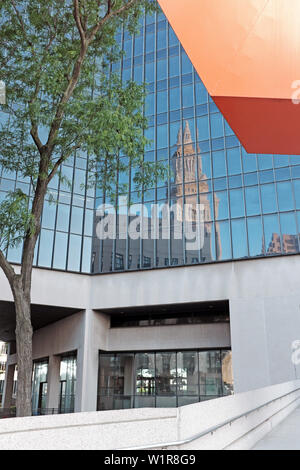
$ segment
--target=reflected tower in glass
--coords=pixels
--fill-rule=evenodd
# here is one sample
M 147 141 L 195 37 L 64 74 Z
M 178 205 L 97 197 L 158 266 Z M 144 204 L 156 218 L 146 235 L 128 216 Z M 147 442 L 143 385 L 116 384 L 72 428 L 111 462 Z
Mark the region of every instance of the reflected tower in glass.
M 84 186 L 89 178 L 88 155 L 78 150 L 63 164 L 60 171 L 64 179 L 54 178 L 51 182 L 42 217 L 42 228 L 35 252 L 34 266 L 91 274 L 207 263 L 222 261 L 294 254 L 299 252 L 300 196 L 300 156 L 248 154 L 212 100 L 163 13 L 159 12 L 141 17 L 138 33 L 132 36 L 127 30 L 120 30 L 116 38 L 124 54 L 121 60 L 110 67 L 110 72 L 120 74 L 124 83 L 129 80 L 147 84 L 144 113 L 148 120 L 148 127 L 144 134 L 150 141 L 143 155 L 145 161 L 158 162 L 170 171 L 170 176 L 158 180 L 153 187 L 138 191 L 134 184 L 134 172 L 130 167 L 126 155 L 119 155 L 129 170 L 117 173 L 115 189 L 117 199 L 127 197 L 130 205 L 142 203 L 149 210 L 153 204 L 203 205 L 205 213 L 204 228 L 204 244 L 200 250 L 188 250 L 184 238 L 177 240 L 175 226 L 171 223 L 169 239 L 133 239 L 128 236 L 128 226 L 133 218 L 125 205 L 119 204 L 118 211 L 124 221 L 118 231 L 116 240 L 99 240 L 96 235 L 97 217 L 96 209 L 104 202 L 109 203 L 109 197 L 98 189 Z M 0 200 L 4 199 L 8 192 L 20 188 L 25 194 L 33 195 L 30 180 L 15 173 L 0 169 Z M 8 249 L 6 254 L 9 261 L 16 263 L 21 261 L 22 246 Z M 57 204 L 50 203 L 52 198 L 58 200 Z M 128 185 L 128 192 L 124 192 L 124 185 Z
M 92 272 L 96 273 L 209 263 L 221 261 L 285 255 L 299 253 L 300 167 L 300 156 L 248 154 L 245 150 L 211 98 L 163 13 L 159 13 L 141 18 L 139 34 L 132 36 L 126 31 L 120 31 L 117 39 L 126 53 L 120 62 L 111 66 L 111 71 L 120 73 L 124 82 L 131 79 L 147 83 L 147 94 L 144 111 L 149 126 L 144 135 L 151 141 L 145 151 L 144 160 L 159 162 L 170 170 L 170 177 L 164 180 L 158 180 L 155 186 L 138 193 L 133 183 L 134 172 L 129 169 L 118 176 L 115 189 L 119 196 L 126 196 L 131 204 L 143 204 L 148 208 L 155 204 L 177 205 L 182 208 L 186 204 L 202 204 L 204 209 L 204 243 L 200 250 L 188 250 L 184 238 L 178 239 L 176 231 L 180 230 L 180 216 L 177 224 L 171 222 L 169 239 L 147 239 L 131 240 L 127 233 L 118 233 L 117 239 L 100 241 L 94 236 L 92 251 Z M 119 212 L 125 220 L 123 227 L 131 223 L 132 217 L 124 207 L 119 206 Z M 96 206 L 107 200 L 106 195 L 96 191 Z M 118 194 L 118 186 L 127 182 L 129 189 L 127 194 Z M 126 162 L 126 154 L 119 157 Z

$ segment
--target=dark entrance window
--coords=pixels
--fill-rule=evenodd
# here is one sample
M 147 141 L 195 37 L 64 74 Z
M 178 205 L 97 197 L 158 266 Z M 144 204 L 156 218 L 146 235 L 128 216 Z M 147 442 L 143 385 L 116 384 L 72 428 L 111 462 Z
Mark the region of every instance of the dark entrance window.
M 48 360 L 42 360 L 34 363 L 33 369 L 32 402 L 32 412 L 35 416 L 35 414 L 40 414 L 44 413 L 47 407 L 47 386 L 48 364 Z
M 168 351 L 125 353 L 100 353 L 98 388 L 98 401 L 97 410 L 152 407 L 176 407 L 229 395 L 233 393 L 231 350 L 218 350 L 202 351 L 194 350 L 192 351 Z
M 73 413 L 74 411 L 75 400 L 76 386 L 76 380 L 77 360 L 76 355 L 72 354 L 61 358 L 60 373 L 60 394 L 59 413 Z

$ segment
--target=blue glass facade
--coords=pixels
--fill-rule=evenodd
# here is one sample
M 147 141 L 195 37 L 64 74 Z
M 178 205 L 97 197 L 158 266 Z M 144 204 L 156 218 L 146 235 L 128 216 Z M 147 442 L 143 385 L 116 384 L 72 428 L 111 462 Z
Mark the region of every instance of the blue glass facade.
M 87 180 L 87 155 L 78 153 L 66 161 L 60 170 L 70 184 L 60 181 L 58 177 L 54 178 L 50 184 L 50 190 L 44 208 L 42 218 L 42 230 L 36 247 L 35 262 L 36 266 L 80 272 L 90 273 L 95 197 L 95 189 L 82 189 Z M 21 179 L 14 173 L 2 171 L 0 187 L 0 197 L 4 199 L 6 191 L 12 191 L 16 188 L 21 188 L 26 194 L 30 194 L 31 188 L 29 179 Z M 9 261 L 17 263 L 21 260 L 22 245 L 15 248 L 9 249 L 7 255 Z M 50 201 L 52 197 L 60 202 L 57 204 Z
M 133 184 L 134 172 L 119 173 L 116 183 L 116 193 L 120 184 L 128 183 L 129 187 L 128 197 L 131 203 L 143 203 L 147 206 L 157 203 L 171 205 L 174 201 L 180 205 L 187 202 L 204 204 L 205 209 L 205 240 L 202 249 L 187 252 L 185 241 L 175 239 L 172 225 L 170 240 L 132 239 L 120 233 L 118 239 L 101 241 L 95 236 L 96 208 L 104 201 L 109 202 L 104 195 L 91 189 L 83 190 L 82 185 L 87 179 L 87 156 L 78 153 L 62 167 L 62 171 L 72 183 L 71 189 L 56 179 L 51 182 L 51 191 L 58 195 L 59 205 L 45 203 L 42 224 L 42 230 L 36 251 L 36 266 L 80 272 L 93 273 L 195 264 L 256 257 L 299 253 L 300 203 L 300 156 L 258 155 L 247 154 L 210 97 L 168 22 L 162 12 L 143 18 L 140 23 L 140 34 L 133 37 L 125 31 L 119 34 L 118 39 L 126 54 L 121 61 L 112 66 L 112 71 L 120 73 L 124 81 L 133 79 L 139 83 L 146 81 L 148 92 L 145 109 L 150 125 L 145 135 L 152 141 L 145 151 L 145 160 L 158 161 L 172 169 L 172 176 L 167 180 L 158 181 L 156 186 L 141 193 L 136 191 Z M 30 191 L 29 181 L 17 179 L 15 174 L 2 173 L 0 180 L 1 198 L 9 190 L 20 187 L 26 192 Z M 7 252 L 8 260 L 15 262 L 20 262 L 21 247 Z M 128 222 L 127 209 L 120 207 L 120 213 Z
M 107 240 L 94 244 L 94 262 L 92 266 L 94 272 L 103 272 L 200 263 L 295 253 L 299 253 L 300 165 L 300 156 L 264 155 L 247 154 L 209 95 L 164 15 L 160 13 L 152 16 L 146 16 L 141 23 L 140 34 L 133 38 L 125 32 L 118 36 L 126 55 L 121 62 L 113 66 L 114 71 L 119 70 L 124 80 L 132 78 L 139 82 L 146 81 L 148 90 L 145 113 L 149 121 L 149 128 L 145 134 L 152 142 L 145 153 L 146 160 L 162 162 L 173 170 L 169 181 L 158 181 L 157 186 L 140 195 L 132 189 L 129 194 L 131 203 L 144 203 L 147 207 L 155 203 L 172 205 L 181 201 L 204 204 L 206 209 L 205 222 L 205 246 L 198 252 L 187 252 L 184 241 L 175 240 L 171 233 L 170 241 L 162 240 Z M 119 183 L 130 182 L 130 174 L 119 176 Z

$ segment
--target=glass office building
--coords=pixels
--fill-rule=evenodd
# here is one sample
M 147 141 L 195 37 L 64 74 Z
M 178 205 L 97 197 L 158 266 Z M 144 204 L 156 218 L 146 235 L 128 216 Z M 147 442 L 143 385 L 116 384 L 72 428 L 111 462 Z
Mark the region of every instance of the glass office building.
M 180 204 L 197 202 L 205 205 L 205 246 L 197 253 L 189 253 L 183 244 L 171 238 L 170 242 L 160 241 L 125 242 L 121 240 L 111 243 L 104 241 L 99 249 L 100 255 L 93 267 L 93 272 L 169 266 L 295 253 L 299 252 L 299 241 L 300 177 L 299 156 L 265 155 L 247 154 L 209 95 L 164 15 L 160 14 L 146 17 L 141 23 L 140 34 L 133 38 L 125 31 L 118 37 L 126 54 L 121 63 L 112 67 L 121 71 L 123 80 L 133 79 L 139 82 L 146 81 L 148 90 L 145 112 L 149 120 L 149 128 L 145 134 L 152 142 L 145 153 L 145 160 L 161 162 L 173 170 L 169 181 L 159 181 L 156 187 L 145 191 L 141 196 L 133 190 L 128 194 L 131 202 L 149 205 L 153 203 Z M 119 182 L 130 182 L 130 175 L 120 174 Z M 97 245 L 93 255 L 98 253 Z
M 132 37 L 127 31 L 119 31 L 117 39 L 125 54 L 119 62 L 110 66 L 110 72 L 120 74 L 124 82 L 132 79 L 139 83 L 147 82 L 147 93 L 144 111 L 149 125 L 145 133 L 150 142 L 144 153 L 147 162 L 158 162 L 170 171 L 170 177 L 158 180 L 155 187 L 137 191 L 134 185 L 134 172 L 128 164 L 128 171 L 116 175 L 116 194 L 119 201 L 118 214 L 127 232 L 117 231 L 117 239 L 100 240 L 95 234 L 99 218 L 97 208 L 103 203 L 111 203 L 109 197 L 96 188 L 82 189 L 88 178 L 88 156 L 78 151 L 64 163 L 60 171 L 71 183 L 71 187 L 56 178 L 51 182 L 50 193 L 59 200 L 57 205 L 46 201 L 42 217 L 42 228 L 35 254 L 35 266 L 73 273 L 84 273 L 92 276 L 72 276 L 67 273 L 54 273 L 61 279 L 81 284 L 75 293 L 67 286 L 62 300 L 62 285 L 52 286 L 49 315 L 61 305 L 60 315 L 53 316 L 53 323 L 72 314 L 78 338 L 69 338 L 67 321 L 62 327 L 64 334 L 56 335 L 61 349 L 49 349 L 49 356 L 60 356 L 59 391 L 55 407 L 59 412 L 101 410 L 140 407 L 180 406 L 231 394 L 233 390 L 232 361 L 236 361 L 238 391 L 246 391 L 293 378 L 294 368 L 290 370 L 291 323 L 282 321 L 280 316 L 295 294 L 293 256 L 288 257 L 292 267 L 285 280 L 274 276 L 272 270 L 261 273 L 265 261 L 258 258 L 273 258 L 276 270 L 282 256 L 299 254 L 300 214 L 300 156 L 248 154 L 214 103 L 163 13 L 141 17 L 139 34 Z M 187 250 L 187 240 L 176 236 L 176 229 L 184 233 L 180 213 L 174 213 L 169 228 L 169 237 L 132 239 L 127 233 L 133 218 L 129 206 L 143 204 L 149 210 L 147 223 L 151 224 L 151 208 L 154 204 L 180 207 L 201 205 L 204 212 L 204 241 L 199 249 Z M 46 409 L 50 392 L 48 368 L 52 362 L 35 358 L 33 398 L 34 410 Z M 4 198 L 6 192 L 18 188 L 30 194 L 30 182 L 15 174 L 1 171 L 0 176 L 0 198 Z M 259 303 L 264 294 L 259 288 L 270 282 L 265 296 L 277 298 L 278 285 L 283 285 L 281 311 L 273 316 L 276 304 Z M 273 366 L 275 356 L 283 343 L 286 353 L 284 367 Z M 7 256 L 10 262 L 20 263 L 22 247 L 8 250 Z M 87 391 L 76 406 L 76 390 L 83 390 L 86 382 Z M 86 354 L 93 362 L 86 373 L 87 361 L 81 358 Z M 252 263 L 224 263 L 257 258 Z M 93 342 L 86 341 L 85 330 L 90 331 Z M 281 336 L 283 323 L 288 326 L 283 341 Z M 128 193 L 118 191 L 124 184 L 128 184 Z M 263 319 L 269 308 L 272 321 Z M 94 381 L 89 386 L 89 374 L 92 369 Z M 271 323 L 273 336 L 266 334 Z M 181 266 L 194 266 L 188 269 L 173 269 Z M 95 323 L 87 329 L 91 317 Z M 71 301 L 65 303 L 71 290 Z M 218 301 L 227 303 L 217 308 Z M 126 155 L 119 156 L 127 164 Z M 91 298 L 93 307 L 85 300 Z M 70 312 L 61 311 L 69 306 Z M 55 328 L 48 333 L 54 336 Z
M 120 174 L 116 183 L 116 192 L 119 184 L 129 184 L 128 198 L 131 204 L 142 203 L 149 207 L 153 204 L 171 204 L 199 203 L 205 205 L 205 243 L 201 250 L 190 252 L 186 250 L 184 240 L 174 239 L 171 226 L 170 240 L 131 240 L 122 236 L 114 240 L 98 240 L 95 234 L 95 227 L 97 222 L 96 209 L 103 201 L 110 202 L 104 195 L 92 189 L 84 190 L 82 185 L 87 179 L 87 156 L 78 152 L 64 164 L 61 171 L 71 182 L 71 188 L 55 179 L 51 183 L 51 194 L 58 197 L 59 204 L 45 203 L 42 221 L 42 230 L 36 250 L 35 262 L 37 266 L 78 272 L 93 273 L 217 262 L 227 260 L 299 253 L 300 195 L 300 156 L 264 155 L 247 154 L 210 97 L 168 22 L 162 12 L 151 16 L 146 16 L 140 20 L 140 33 L 133 37 L 126 31 L 121 32 L 117 39 L 126 54 L 121 61 L 111 67 L 112 71 L 120 73 L 124 82 L 131 79 L 147 83 L 147 93 L 145 112 L 150 125 L 145 134 L 151 141 L 143 157 L 148 161 L 158 161 L 172 170 L 170 180 L 158 181 L 156 186 L 139 193 L 133 185 L 134 171 Z M 6 192 L 17 187 L 29 194 L 30 188 L 29 181 L 19 179 L 17 175 L 3 172 L 0 179 L 0 197 L 4 197 Z M 20 247 L 8 251 L 8 260 L 15 262 L 20 261 L 21 251 Z M 123 217 L 130 221 L 125 208 L 120 208 Z

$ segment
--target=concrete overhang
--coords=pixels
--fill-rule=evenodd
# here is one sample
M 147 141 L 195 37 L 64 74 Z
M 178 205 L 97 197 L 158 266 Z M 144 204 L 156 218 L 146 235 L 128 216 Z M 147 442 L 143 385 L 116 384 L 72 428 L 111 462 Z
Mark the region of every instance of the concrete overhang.
M 140 306 L 121 307 L 101 309 L 94 309 L 97 311 L 113 316 L 125 317 L 133 315 L 140 317 L 151 315 L 159 315 L 164 314 L 169 315 L 192 314 L 198 314 L 198 315 L 210 313 L 213 317 L 222 314 L 229 314 L 229 303 L 228 299 L 223 301 L 191 302 L 187 302 L 172 304 L 159 304 Z
M 300 0 L 158 0 L 170 23 L 208 91 L 247 151 L 251 153 L 276 154 L 300 154 L 299 128 L 300 118 L 299 94 L 300 86 Z
M 33 304 L 31 308 L 33 329 L 37 330 L 74 314 L 80 311 L 80 309 L 70 308 L 55 306 L 50 306 Z M 15 340 L 15 311 L 13 302 L 5 301 L 0 301 L 0 341 L 10 342 Z

